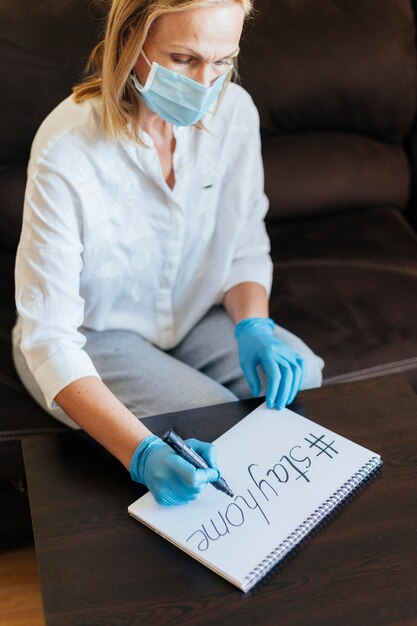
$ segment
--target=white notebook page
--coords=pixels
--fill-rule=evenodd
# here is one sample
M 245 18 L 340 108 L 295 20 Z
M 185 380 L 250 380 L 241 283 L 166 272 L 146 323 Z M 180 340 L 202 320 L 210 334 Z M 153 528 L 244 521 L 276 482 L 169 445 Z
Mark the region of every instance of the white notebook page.
M 209 485 L 195 502 L 183 506 L 169 507 L 158 505 L 149 493 L 139 499 L 128 508 L 130 514 L 155 530 L 238 586 L 242 584 L 245 577 L 274 549 L 284 540 L 310 515 L 371 459 L 378 455 L 287 409 L 279 411 L 267 409 L 263 404 L 223 435 L 216 442 L 219 465 L 223 476 L 234 493 L 233 499 Z

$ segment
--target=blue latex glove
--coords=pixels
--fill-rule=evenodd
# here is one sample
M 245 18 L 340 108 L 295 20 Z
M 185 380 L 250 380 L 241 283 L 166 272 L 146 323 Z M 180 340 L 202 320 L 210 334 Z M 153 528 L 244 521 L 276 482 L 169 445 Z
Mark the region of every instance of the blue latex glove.
M 214 445 L 194 439 L 187 439 L 188 445 L 193 449 L 210 465 L 210 469 L 198 469 L 181 457 L 169 446 L 158 437 L 154 435 L 149 435 L 139 444 L 132 457 L 130 464 L 130 474 L 132 479 L 147 486 L 158 504 L 169 505 L 184 504 L 195 499 L 207 484 L 218 479 L 220 475 L 216 465 L 216 450 Z
M 267 376 L 268 382 L 266 396 L 266 403 L 269 408 L 275 407 L 280 409 L 291 403 L 294 399 L 301 386 L 303 377 L 303 361 L 301 357 L 285 344 L 277 339 L 274 335 L 275 322 L 269 318 L 247 318 L 238 323 L 235 328 L 235 336 L 237 340 L 240 364 L 254 396 L 259 396 L 261 389 L 261 383 L 256 369 L 258 365 L 262 366 Z

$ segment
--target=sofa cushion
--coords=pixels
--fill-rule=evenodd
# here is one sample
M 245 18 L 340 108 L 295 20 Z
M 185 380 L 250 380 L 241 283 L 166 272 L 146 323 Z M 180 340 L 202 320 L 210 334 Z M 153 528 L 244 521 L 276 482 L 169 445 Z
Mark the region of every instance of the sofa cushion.
M 303 338 L 326 362 L 324 375 L 328 382 L 368 377 L 392 371 L 401 371 L 417 391 L 417 237 L 400 213 L 393 208 L 357 211 L 294 222 L 272 224 L 268 227 L 272 245 L 274 265 L 274 279 L 271 300 L 271 313 L 277 322 Z
M 417 235 L 400 212 L 393 207 L 386 206 L 372 209 L 362 207 L 355 211 L 350 211 L 343 214 L 335 214 L 323 216 L 313 216 L 303 219 L 288 220 L 268 225 L 268 231 L 271 238 L 273 261 L 278 264 L 293 260 L 310 261 L 334 259 L 371 262 L 377 265 L 392 264 L 408 268 L 417 266 Z
M 410 166 L 402 145 L 383 142 L 359 134 L 315 131 L 279 135 L 265 139 L 263 143 L 263 155 L 265 167 L 265 190 L 270 201 L 269 220 L 346 210 L 357 208 L 392 205 L 405 211 L 409 199 L 410 179 Z

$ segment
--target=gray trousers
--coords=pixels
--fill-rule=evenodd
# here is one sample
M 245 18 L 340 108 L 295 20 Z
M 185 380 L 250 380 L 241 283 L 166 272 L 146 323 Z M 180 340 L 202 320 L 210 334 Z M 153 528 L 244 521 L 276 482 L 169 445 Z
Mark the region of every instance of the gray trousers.
M 176 347 L 168 351 L 163 351 L 133 332 L 121 330 L 94 331 L 84 328 L 79 329 L 87 340 L 85 347 L 104 383 L 131 412 L 141 419 L 152 415 L 227 402 L 251 397 L 251 391 L 239 365 L 236 341 L 234 337 L 234 324 L 223 306 L 215 306 L 207 314 Z M 302 389 L 321 386 L 324 362 L 299 338 L 283 328 L 276 326 L 275 335 L 300 355 L 304 360 L 305 370 Z M 48 409 L 42 393 L 28 367 L 19 346 L 14 346 L 13 355 L 15 366 L 23 385 L 42 408 L 55 418 L 73 428 L 79 428 L 60 408 Z M 265 376 L 260 372 L 265 392 Z

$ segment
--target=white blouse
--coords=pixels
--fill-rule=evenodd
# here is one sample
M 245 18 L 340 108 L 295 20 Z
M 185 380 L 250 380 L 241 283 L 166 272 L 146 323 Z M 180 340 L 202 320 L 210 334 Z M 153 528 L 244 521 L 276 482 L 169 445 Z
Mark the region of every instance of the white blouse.
M 146 148 L 126 138 L 107 142 L 98 132 L 100 101 L 94 98 L 77 105 L 71 96 L 56 107 L 40 126 L 32 146 L 25 199 L 22 231 L 17 253 L 15 277 L 18 318 L 13 333 L 13 339 L 20 347 L 49 407 L 57 406 L 53 399 L 61 389 L 78 378 L 89 375 L 99 376 L 90 358 L 84 350 L 85 338 L 78 330 L 82 325 L 95 330 L 122 329 L 136 332 L 160 348 L 169 349 L 178 344 L 213 305 L 221 302 L 226 291 L 242 281 L 259 282 L 270 293 L 272 273 L 268 239 L 263 221 L 268 205 L 264 192 L 258 114 L 250 96 L 237 84 L 229 84 L 215 116 L 210 111 L 203 120 L 209 131 L 188 127 L 174 127 L 176 144 L 173 161 L 176 182 L 172 191 L 164 179 L 158 155 L 150 135 L 143 133 Z

